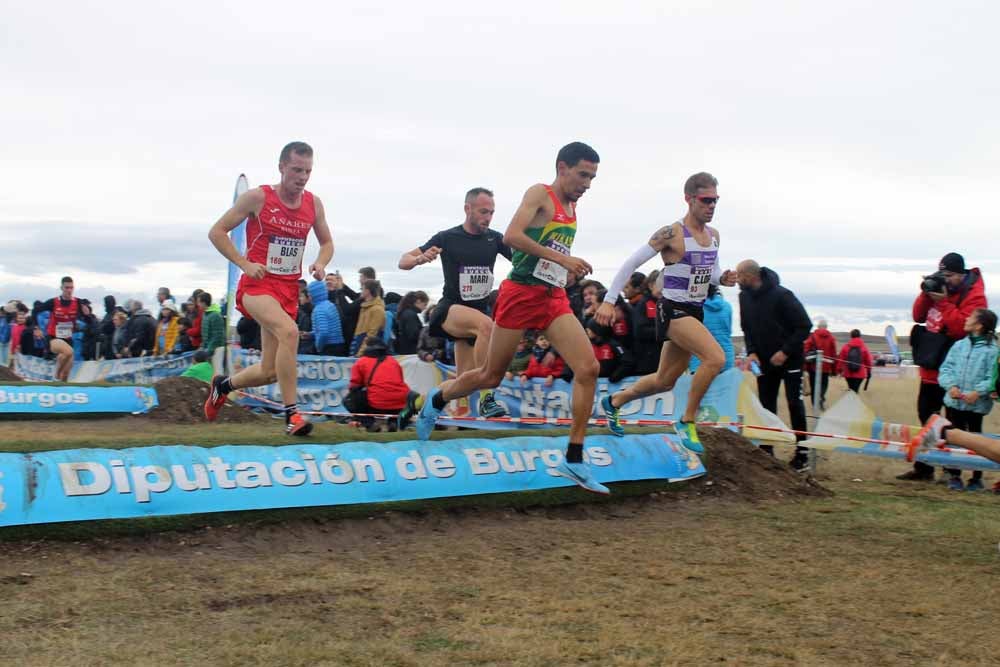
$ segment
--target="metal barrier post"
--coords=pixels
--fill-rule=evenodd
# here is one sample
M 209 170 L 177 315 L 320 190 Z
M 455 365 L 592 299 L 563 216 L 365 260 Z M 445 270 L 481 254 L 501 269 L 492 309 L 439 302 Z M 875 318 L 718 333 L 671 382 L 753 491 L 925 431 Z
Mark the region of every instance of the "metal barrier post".
M 815 368 L 812 393 L 814 416 L 819 417 L 821 408 L 822 376 L 824 357 L 823 352 L 818 349 L 815 352 Z M 808 455 L 808 462 L 810 474 L 815 475 L 817 470 L 818 454 L 815 448 L 810 448 Z

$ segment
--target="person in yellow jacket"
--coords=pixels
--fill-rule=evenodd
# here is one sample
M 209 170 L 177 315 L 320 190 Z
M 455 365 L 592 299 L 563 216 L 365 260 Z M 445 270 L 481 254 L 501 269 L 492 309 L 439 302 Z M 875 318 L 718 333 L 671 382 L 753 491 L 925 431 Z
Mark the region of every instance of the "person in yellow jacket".
M 360 312 L 351 345 L 351 356 L 361 357 L 364 353 L 367 337 L 381 338 L 386 324 L 386 317 L 385 304 L 382 297 L 382 289 L 380 283 L 375 280 L 366 280 L 362 283 Z
M 168 299 L 161 303 L 161 315 L 157 324 L 157 328 L 154 349 L 154 355 L 160 356 L 172 353 L 178 341 L 179 331 L 179 311 L 174 300 Z

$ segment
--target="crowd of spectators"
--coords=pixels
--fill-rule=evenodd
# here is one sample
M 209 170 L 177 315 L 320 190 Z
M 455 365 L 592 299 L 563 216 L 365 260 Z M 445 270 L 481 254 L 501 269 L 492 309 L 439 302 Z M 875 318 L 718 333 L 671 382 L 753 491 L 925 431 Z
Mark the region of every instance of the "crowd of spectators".
M 825 320 L 818 319 L 815 329 L 797 297 L 781 284 L 777 273 L 748 259 L 738 265 L 740 325 L 744 335 L 745 364 L 757 377 L 758 393 L 764 407 L 776 413 L 779 388 L 784 385 L 793 430 L 806 431 L 804 397 L 811 381 L 821 410 L 825 409 L 830 377 L 843 376 L 850 391 L 859 392 L 876 364 L 858 329 L 839 350 Z M 392 354 L 416 354 L 421 360 L 454 363 L 452 342 L 432 336 L 427 325 L 435 306 L 424 291 L 385 292 L 373 267 L 359 269 L 355 291 L 338 272 L 329 273 L 323 281 L 299 281 L 299 353 L 379 359 Z M 181 301 L 165 287 L 158 289 L 152 308 L 133 298 L 120 305 L 112 294 L 103 298 L 103 314 L 96 314 L 89 299 L 79 298 L 71 337 L 75 360 L 119 359 L 199 351 L 202 364 L 226 341 L 224 310 L 211 294 L 199 289 Z M 978 412 L 962 402 L 968 395 L 980 400 L 977 390 L 953 386 L 953 363 L 942 381 L 938 374 L 954 343 L 971 336 L 972 314 L 986 318 L 987 341 L 993 341 L 986 300 L 982 276 L 978 269 L 966 270 L 962 256 L 951 252 L 940 261 L 938 273 L 926 277 L 913 307 L 913 317 L 920 325 L 911 332 L 911 343 L 922 381 L 916 407 L 921 422 L 947 407 L 949 417 L 976 431 Z M 589 335 L 602 377 L 615 381 L 656 371 L 661 351 L 657 331 L 657 304 L 660 294 L 659 272 L 634 273 L 615 300 L 615 319 L 606 327 L 593 318 L 607 291 L 598 280 L 585 280 L 567 289 L 572 309 Z M 31 304 L 9 300 L 0 319 L 0 341 L 13 353 L 52 358 L 50 322 L 56 299 Z M 546 386 L 572 377 L 559 353 L 544 336 L 529 330 L 524 336 L 505 376 L 524 385 L 534 380 Z M 704 307 L 704 324 L 724 349 L 726 370 L 737 361 L 732 339 L 733 308 L 722 293 L 713 286 Z M 240 347 L 260 350 L 260 328 L 253 320 L 241 317 L 236 326 Z M 905 479 L 931 479 L 933 470 L 919 463 Z M 397 386 L 390 405 L 378 405 L 378 409 L 396 409 L 405 392 Z M 804 466 L 805 451 L 799 449 L 792 464 Z M 383 375 L 396 374 L 391 363 L 384 362 Z M 953 488 L 961 484 L 956 471 L 951 471 Z M 971 349 L 982 359 L 978 341 Z M 690 371 L 696 370 L 699 361 L 692 358 Z
M 131 299 L 120 305 L 112 294 L 103 298 L 104 312 L 100 317 L 94 311 L 91 301 L 85 298 L 76 298 L 76 318 L 67 334 L 72 344 L 74 360 L 82 361 L 116 359 L 173 354 L 203 350 L 210 354 L 217 348 L 225 345 L 225 328 L 224 317 L 218 304 L 214 303 L 212 295 L 202 290 L 196 290 L 181 305 L 165 286 L 157 291 L 155 311 L 146 308 L 140 300 Z M 11 356 L 18 353 L 43 358 L 52 357 L 49 341 L 52 335 L 50 324 L 54 300 L 36 301 L 31 306 L 17 299 L 6 302 L 0 324 L 0 345 L 8 345 Z M 63 279 L 64 284 L 73 284 L 69 277 Z

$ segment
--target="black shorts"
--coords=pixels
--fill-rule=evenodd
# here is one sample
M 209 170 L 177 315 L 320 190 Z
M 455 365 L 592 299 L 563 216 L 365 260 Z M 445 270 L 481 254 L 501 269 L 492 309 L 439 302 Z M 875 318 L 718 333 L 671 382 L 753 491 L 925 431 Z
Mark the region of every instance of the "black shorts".
M 443 329 L 443 325 L 447 318 L 450 308 L 454 305 L 459 305 L 468 307 L 488 315 L 488 304 L 486 300 L 465 302 L 456 302 L 443 298 L 435 305 L 433 314 L 428 322 L 429 332 L 432 336 L 446 339 L 451 341 L 462 340 L 466 340 L 471 344 L 475 343 L 476 337 L 461 339 L 457 339 L 449 334 Z
M 661 297 L 657 304 L 657 320 L 656 324 L 657 340 L 660 344 L 669 340 L 669 327 L 671 321 L 687 317 L 694 317 L 700 322 L 704 322 L 704 314 L 703 307 L 697 304 L 674 302 Z

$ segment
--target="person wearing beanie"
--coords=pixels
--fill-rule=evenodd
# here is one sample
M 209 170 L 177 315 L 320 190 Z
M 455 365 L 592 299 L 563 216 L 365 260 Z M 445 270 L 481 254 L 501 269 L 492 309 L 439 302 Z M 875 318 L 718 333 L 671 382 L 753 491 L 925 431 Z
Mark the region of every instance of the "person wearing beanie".
M 964 257 L 956 252 L 949 252 L 943 256 L 937 266 L 938 272 L 924 278 L 912 309 L 913 320 L 918 324 L 911 329 L 910 340 L 914 361 L 920 368 L 920 387 L 917 399 L 918 423 L 925 424 L 932 415 L 940 413 L 944 405 L 945 390 L 938 384 L 938 371 L 952 345 L 966 336 L 965 322 L 975 310 L 988 307 L 982 275 L 978 268 L 967 269 Z M 933 480 L 933 467 L 916 460 L 912 470 L 896 477 L 901 480 L 928 481 Z

